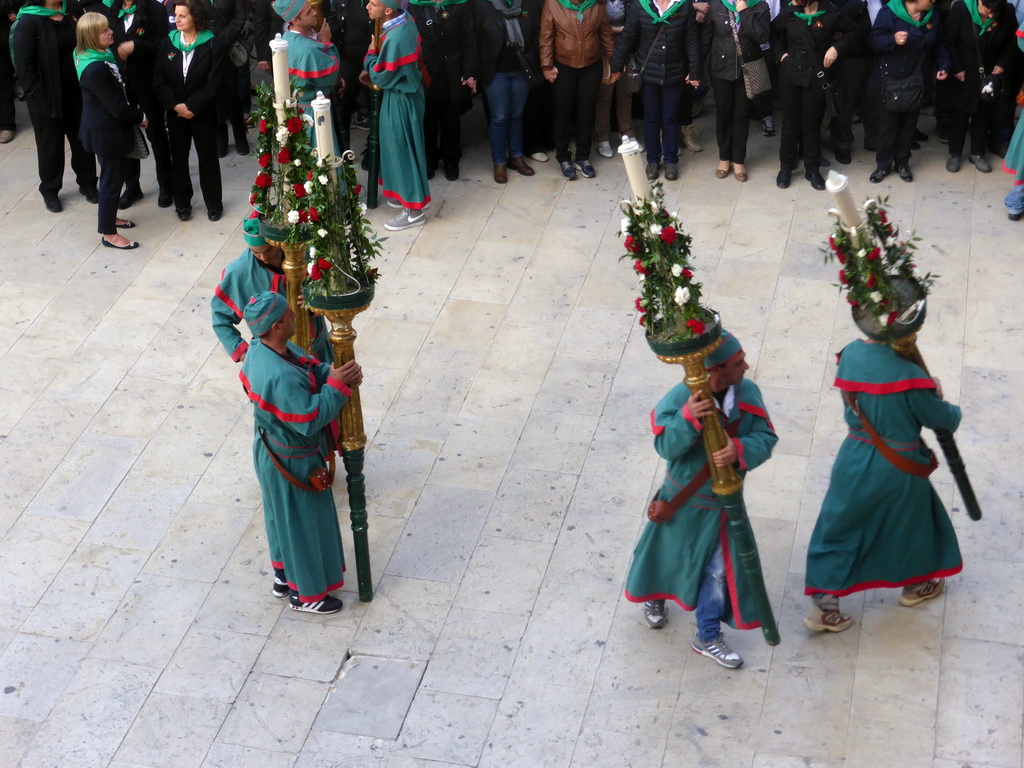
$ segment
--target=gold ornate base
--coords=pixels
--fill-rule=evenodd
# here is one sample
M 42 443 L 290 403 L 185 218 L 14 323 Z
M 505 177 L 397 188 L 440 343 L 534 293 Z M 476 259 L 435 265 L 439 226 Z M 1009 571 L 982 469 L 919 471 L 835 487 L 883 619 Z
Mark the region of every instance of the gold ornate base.
M 316 313 L 325 316 L 330 322 L 332 326 L 329 336 L 335 355 L 335 365 L 340 366 L 355 359 L 354 346 L 357 336 L 352 324 L 355 316 L 369 308 L 368 304 L 351 308 L 334 310 L 314 309 Z M 366 442 L 361 406 L 361 401 L 358 387 L 352 387 L 352 393 L 340 414 L 342 445 L 344 452 L 365 448 Z

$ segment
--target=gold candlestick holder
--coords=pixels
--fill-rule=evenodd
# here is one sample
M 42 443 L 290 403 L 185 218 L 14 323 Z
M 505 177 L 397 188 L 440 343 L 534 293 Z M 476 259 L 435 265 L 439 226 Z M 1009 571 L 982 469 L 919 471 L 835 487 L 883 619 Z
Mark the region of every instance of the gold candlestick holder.
M 264 236 L 267 242 L 281 248 L 285 254 L 282 266 L 286 276 L 287 300 L 295 315 L 295 334 L 292 340 L 308 354 L 312 353 L 311 317 L 300 298 L 302 294 L 302 285 L 307 275 L 306 256 L 307 247 L 305 243 L 292 243 L 267 237 L 269 233 L 265 227 Z

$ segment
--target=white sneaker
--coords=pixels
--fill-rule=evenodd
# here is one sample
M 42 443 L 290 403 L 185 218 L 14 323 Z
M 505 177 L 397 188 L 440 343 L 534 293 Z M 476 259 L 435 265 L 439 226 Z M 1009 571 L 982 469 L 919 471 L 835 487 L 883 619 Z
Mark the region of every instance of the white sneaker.
M 604 141 L 598 143 L 597 148 L 598 154 L 605 158 L 611 158 L 615 155 L 609 141 Z
M 548 162 L 549 158 L 546 152 L 542 151 L 531 153 L 530 158 L 537 162 Z
M 409 228 L 424 225 L 426 218 L 424 210 L 415 211 L 408 209 L 403 209 L 402 213 L 385 223 L 385 229 L 392 231 L 400 231 Z

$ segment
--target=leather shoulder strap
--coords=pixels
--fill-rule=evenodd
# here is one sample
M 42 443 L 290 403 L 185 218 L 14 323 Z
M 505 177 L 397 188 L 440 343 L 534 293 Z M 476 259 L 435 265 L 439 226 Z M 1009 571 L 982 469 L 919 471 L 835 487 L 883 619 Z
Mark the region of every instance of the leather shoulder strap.
M 926 478 L 930 476 L 938 466 L 938 462 L 933 452 L 925 446 L 930 455 L 930 463 L 926 465 L 909 459 L 899 454 L 889 446 L 874 428 L 866 417 L 859 409 L 855 394 L 843 390 L 842 394 L 845 402 L 858 417 L 876 449 L 891 464 L 902 471 L 917 477 Z

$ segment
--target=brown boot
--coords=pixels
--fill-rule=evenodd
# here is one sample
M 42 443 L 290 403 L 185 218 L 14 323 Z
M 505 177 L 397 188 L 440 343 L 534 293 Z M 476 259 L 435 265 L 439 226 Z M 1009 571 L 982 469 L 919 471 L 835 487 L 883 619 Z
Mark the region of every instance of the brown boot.
M 508 166 L 519 173 L 521 175 L 529 177 L 535 175 L 535 171 L 525 162 L 525 158 L 521 156 L 517 157 L 513 157 L 508 159 Z
M 494 181 L 500 184 L 506 184 L 508 179 L 507 170 L 507 165 L 503 164 L 495 164 L 493 167 L 493 175 Z
M 682 145 L 693 152 L 702 152 L 702 146 L 697 142 L 696 131 L 694 124 L 690 124 L 681 128 Z

